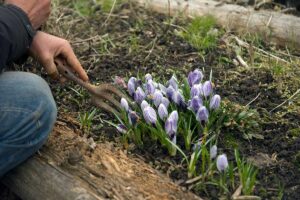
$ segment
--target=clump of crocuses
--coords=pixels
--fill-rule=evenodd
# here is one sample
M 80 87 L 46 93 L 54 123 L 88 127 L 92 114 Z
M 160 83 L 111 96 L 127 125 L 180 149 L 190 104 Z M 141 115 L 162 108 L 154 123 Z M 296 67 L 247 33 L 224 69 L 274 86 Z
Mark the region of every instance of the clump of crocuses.
M 127 84 L 127 94 L 132 98 L 132 103 L 122 98 L 121 105 L 123 110 L 124 116 L 120 118 L 120 125 L 116 127 L 123 133 L 131 133 L 130 136 L 134 138 L 136 132 L 141 139 L 152 139 L 160 142 L 162 146 L 166 147 L 173 156 L 176 152 L 176 149 L 182 149 L 183 147 L 179 145 L 178 139 L 184 140 L 186 150 L 192 151 L 191 147 L 194 141 L 201 141 L 208 131 L 207 124 L 209 124 L 214 112 L 218 110 L 221 104 L 221 98 L 214 90 L 214 85 L 211 80 L 206 80 L 200 69 L 195 69 L 189 73 L 187 77 L 180 81 L 174 73 L 165 83 L 161 81 L 156 81 L 154 77 L 150 74 L 146 74 L 143 78 L 129 77 Z

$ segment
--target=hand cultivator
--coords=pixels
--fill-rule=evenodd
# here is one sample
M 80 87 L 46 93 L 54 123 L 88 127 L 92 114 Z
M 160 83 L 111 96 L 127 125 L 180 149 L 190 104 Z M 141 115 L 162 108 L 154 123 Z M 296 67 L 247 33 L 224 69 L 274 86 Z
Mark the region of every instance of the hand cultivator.
M 79 78 L 73 73 L 69 67 L 64 64 L 61 60 L 57 59 L 56 58 L 56 62 L 57 68 L 60 74 L 64 77 L 76 83 L 84 88 L 88 91 L 91 96 L 92 103 L 96 106 L 106 111 L 114 114 L 119 115 L 119 111 L 117 111 L 122 109 L 122 107 L 120 103 L 120 99 L 123 98 L 128 99 L 128 97 L 116 87 L 114 85 L 105 83 L 97 86 L 92 84 L 88 82 L 85 82 Z

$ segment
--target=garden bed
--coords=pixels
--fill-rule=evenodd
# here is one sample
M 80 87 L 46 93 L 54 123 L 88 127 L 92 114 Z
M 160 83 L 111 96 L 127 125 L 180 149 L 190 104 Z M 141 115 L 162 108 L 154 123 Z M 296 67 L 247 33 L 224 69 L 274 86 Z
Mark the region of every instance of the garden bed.
M 177 32 L 187 28 L 189 20 L 179 15 L 172 17 L 145 10 L 127 3 L 117 3 L 112 13 L 104 6 L 99 6 L 90 1 L 61 1 L 54 6 L 52 18 L 45 28 L 50 32 L 64 37 L 70 40 L 83 65 L 88 72 L 91 81 L 95 83 L 111 82 L 115 76 L 129 77 L 133 75 L 150 73 L 155 77 L 167 80 L 175 73 L 181 78 L 187 76 L 188 72 L 196 68 L 201 68 L 207 78 L 212 70 L 216 91 L 224 98 L 238 105 L 247 106 L 257 110 L 260 116 L 259 121 L 261 129 L 256 134 L 262 135 L 263 139 L 251 139 L 245 140 L 237 130 L 224 134 L 218 146 L 221 151 L 226 153 L 231 162 L 234 158 L 234 148 L 238 149 L 243 157 L 255 164 L 259 168 L 254 194 L 264 199 L 276 199 L 281 196 L 287 199 L 297 199 L 300 192 L 299 178 L 300 154 L 300 112 L 300 96 L 296 93 L 300 86 L 299 73 L 299 53 L 277 48 L 264 42 L 261 38 L 245 34 L 238 37 L 217 27 L 213 27 L 217 33 L 216 42 L 204 49 L 198 48 L 187 38 L 181 37 Z M 82 119 L 77 121 L 63 119 L 66 125 L 73 128 L 79 135 L 92 138 L 100 147 L 105 148 L 108 141 L 111 148 L 141 157 L 151 166 L 173 179 L 177 183 L 187 187 L 187 173 L 182 165 L 180 157 L 169 157 L 165 149 L 156 144 L 152 145 L 146 143 L 143 149 L 136 147 L 133 143 L 123 146 L 120 135 L 114 128 L 109 126 L 104 120 L 113 120 L 113 116 L 98 110 L 90 121 L 84 119 L 84 114 L 88 115 L 95 109 L 90 104 L 86 93 L 80 87 L 70 84 L 63 86 L 51 81 L 51 87 L 57 102 L 60 114 L 65 113 Z M 195 189 L 191 190 L 204 199 L 217 199 L 218 195 L 212 187 L 206 193 Z M 30 71 L 35 64 L 29 61 L 24 67 Z M 246 62 L 248 67 L 237 61 L 237 54 Z M 241 45 L 242 40 L 250 45 L 246 48 Z M 60 144 L 63 150 L 64 144 Z M 48 148 L 51 143 L 43 149 Z

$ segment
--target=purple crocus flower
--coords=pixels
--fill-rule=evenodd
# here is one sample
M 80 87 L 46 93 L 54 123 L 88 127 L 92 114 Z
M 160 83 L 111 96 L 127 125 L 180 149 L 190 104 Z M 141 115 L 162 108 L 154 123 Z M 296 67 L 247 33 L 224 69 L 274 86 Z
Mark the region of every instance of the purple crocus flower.
M 203 76 L 202 72 L 198 69 L 193 70 L 195 71 L 189 73 L 188 78 L 188 82 L 191 88 L 194 84 L 199 84 L 201 81 L 203 77 Z
M 168 117 L 168 113 L 167 109 L 164 104 L 161 103 L 158 108 L 158 114 L 161 120 L 166 120 L 164 119 Z
M 171 100 L 175 92 L 175 89 L 171 86 L 169 86 L 166 91 L 166 95 L 169 100 Z
M 165 123 L 165 130 L 166 132 L 170 137 L 174 135 L 175 133 L 176 135 L 177 130 L 178 126 L 177 128 L 178 118 L 178 113 L 177 111 L 173 111 L 169 116 Z
M 210 103 L 210 109 L 217 109 L 220 107 L 221 97 L 219 95 L 215 95 L 211 98 Z
M 195 96 L 200 96 L 201 93 L 202 95 L 202 84 L 201 83 L 199 84 L 194 84 L 191 89 L 190 94 L 191 94 L 191 98 L 193 98 Z
M 163 97 L 161 103 L 165 105 L 164 106 L 168 109 L 168 107 L 170 103 L 170 101 L 165 97 Z
M 129 109 L 129 106 L 127 100 L 125 98 L 121 98 L 121 106 L 127 113 Z
M 176 90 L 178 90 L 178 83 L 177 78 L 173 75 L 170 80 L 169 80 L 167 85 L 170 86 L 171 86 Z
M 172 101 L 179 106 L 184 107 L 185 107 L 185 103 L 183 95 L 182 95 L 178 90 L 174 92 L 172 97 Z
M 143 111 L 143 114 L 145 121 L 149 124 L 155 125 L 157 121 L 157 116 L 155 110 L 150 106 L 146 107 Z
M 128 116 L 129 121 L 130 125 L 135 126 L 137 123 L 139 119 L 139 117 L 136 112 L 132 111 L 129 111 Z
M 212 93 L 213 87 L 211 81 L 207 81 L 203 84 L 202 88 L 202 92 L 203 96 L 207 97 Z
M 131 77 L 128 82 L 128 85 L 127 86 L 129 94 L 132 96 L 134 95 L 136 88 L 136 83 L 137 79 L 135 77 Z
M 116 125 L 118 126 L 116 127 L 119 132 L 123 134 L 127 133 L 127 127 L 125 125 L 121 124 L 118 124 L 120 125 Z
M 141 109 L 143 110 L 147 107 L 149 106 L 148 102 L 144 100 L 143 100 L 141 104 Z
M 152 80 L 149 80 L 146 84 L 146 90 L 148 95 L 152 95 L 155 91 L 155 86 Z
M 206 122 L 208 121 L 209 113 L 206 107 L 205 106 L 201 106 L 197 112 L 196 117 L 196 119 L 200 122 Z
M 153 102 L 156 107 L 157 107 L 161 104 L 163 97 L 163 95 L 160 90 L 156 90 L 153 95 Z
M 167 88 L 163 85 L 159 83 L 158 86 L 158 87 L 165 96 L 167 92 Z
M 228 162 L 227 158 L 225 154 L 221 154 L 223 155 L 219 155 L 217 158 L 217 164 L 216 162 L 217 166 L 217 169 L 221 172 L 226 170 L 228 166 Z
M 147 83 L 149 80 L 152 80 L 152 75 L 148 73 L 145 75 L 145 79 Z
M 212 159 L 216 158 L 217 154 L 217 147 L 218 146 L 214 145 L 210 148 L 210 159 Z
M 198 96 L 194 96 L 190 102 L 189 103 L 189 109 L 196 113 L 203 104 L 202 99 Z
M 134 94 L 134 100 L 138 103 L 140 104 L 146 97 L 146 95 L 141 87 L 138 87 Z

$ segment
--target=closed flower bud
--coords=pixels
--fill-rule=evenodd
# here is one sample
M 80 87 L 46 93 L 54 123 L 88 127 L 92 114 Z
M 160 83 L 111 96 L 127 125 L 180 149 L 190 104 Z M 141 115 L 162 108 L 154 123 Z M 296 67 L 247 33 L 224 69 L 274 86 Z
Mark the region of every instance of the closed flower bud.
M 122 98 L 121 101 L 121 106 L 127 113 L 129 109 L 129 106 L 127 100 L 124 98 Z
M 164 106 L 168 109 L 168 107 L 170 103 L 170 101 L 165 97 L 163 97 L 161 103 L 165 105 Z
M 217 158 L 217 168 L 220 172 L 225 171 L 228 167 L 228 162 L 227 158 L 225 154 L 221 154 L 223 155 L 219 155 Z
M 172 86 L 175 90 L 178 90 L 178 83 L 177 78 L 173 75 L 169 81 L 168 82 L 168 86 Z
M 174 92 L 175 94 L 175 89 L 171 86 L 169 86 L 166 90 L 166 95 L 169 100 L 171 100 L 173 96 Z
M 118 124 L 120 125 L 116 125 L 118 126 L 116 127 L 119 132 L 123 134 L 127 133 L 127 129 L 125 125 L 121 124 Z
M 193 85 L 190 92 L 191 96 L 192 99 L 194 96 L 200 96 L 202 93 L 202 84 L 197 84 Z
M 148 102 L 144 100 L 143 100 L 141 104 L 141 109 L 143 110 L 147 107 L 149 106 Z
M 219 95 L 215 95 L 211 98 L 210 103 L 210 109 L 217 109 L 220 107 L 221 97 Z
M 160 104 L 158 108 L 158 114 L 161 120 L 164 120 L 168 117 L 168 113 L 167 109 L 164 104 Z
M 200 122 L 207 122 L 208 120 L 209 114 L 207 108 L 205 106 L 201 106 L 197 112 L 196 117 L 196 119 Z
M 185 103 L 183 95 L 178 91 L 176 91 L 173 93 L 172 100 L 176 105 L 177 105 L 181 107 L 185 107 Z
M 202 99 L 198 96 L 194 96 L 190 102 L 189 105 L 189 109 L 196 113 L 203 104 Z
M 165 123 L 165 130 L 167 134 L 171 137 L 172 135 L 176 134 L 177 130 L 178 126 L 177 128 L 178 120 L 178 113 L 177 111 L 173 111 L 169 116 Z
M 138 87 L 134 94 L 134 100 L 138 103 L 140 104 L 146 97 L 146 96 L 142 88 L 140 87 Z
M 156 90 L 153 95 L 153 102 L 156 107 L 157 107 L 161 104 L 163 97 L 163 95 L 160 90 Z
M 188 78 L 188 82 L 191 88 L 194 84 L 199 84 L 201 81 L 203 77 L 203 76 L 202 72 L 198 69 L 193 70 L 195 71 L 189 73 Z
M 135 126 L 137 123 L 139 119 L 139 117 L 136 112 L 132 111 L 129 111 L 128 116 L 129 121 L 130 125 Z
M 210 148 L 210 158 L 212 159 L 216 158 L 217 154 L 217 147 L 218 146 L 214 145 Z
M 131 77 L 128 82 L 128 85 L 127 86 L 129 94 L 132 96 L 134 95 L 136 88 L 136 80 L 138 80 L 134 77 Z
M 146 107 L 143 111 L 143 114 L 145 121 L 149 124 L 155 125 L 157 121 L 157 116 L 155 110 L 151 107 L 150 106 Z
M 167 89 L 165 86 L 159 83 L 158 86 L 158 87 L 164 95 L 166 95 Z
M 152 80 L 149 80 L 146 84 L 146 90 L 148 95 L 152 95 L 155 91 L 155 86 Z
M 203 96 L 207 97 L 212 93 L 213 89 L 211 81 L 207 81 L 203 84 L 202 89 Z
M 145 79 L 147 83 L 149 80 L 152 80 L 152 75 L 148 73 L 145 75 Z

